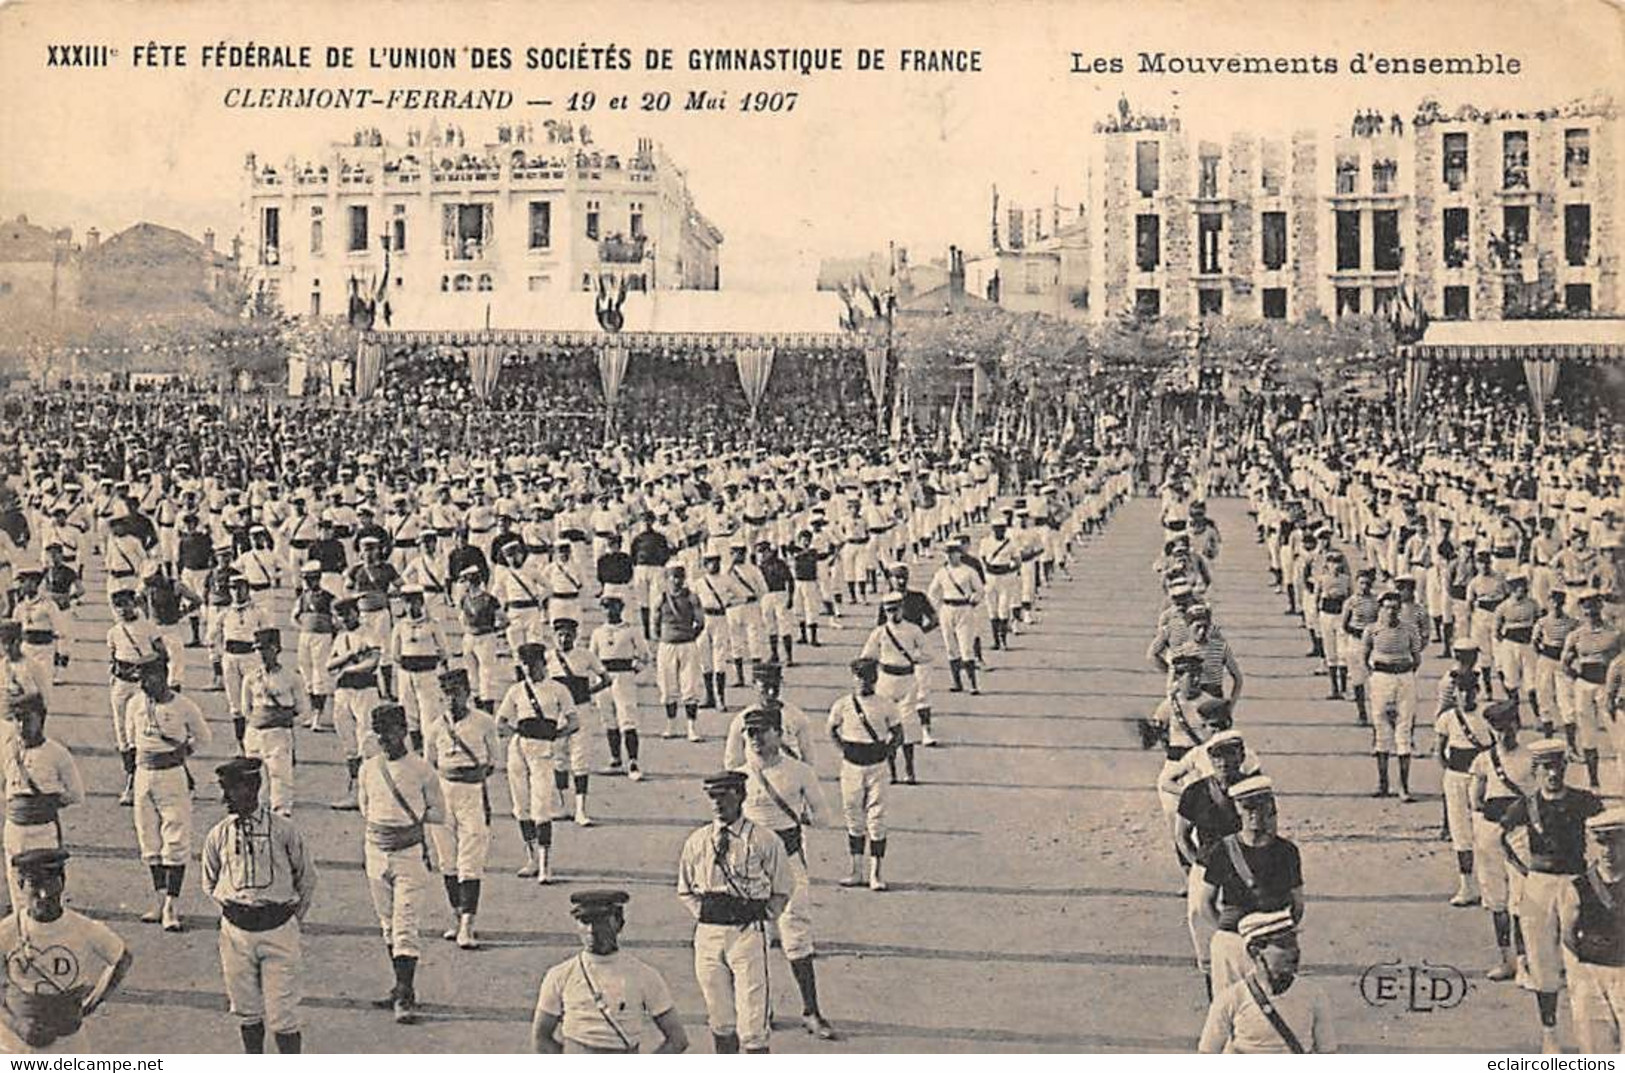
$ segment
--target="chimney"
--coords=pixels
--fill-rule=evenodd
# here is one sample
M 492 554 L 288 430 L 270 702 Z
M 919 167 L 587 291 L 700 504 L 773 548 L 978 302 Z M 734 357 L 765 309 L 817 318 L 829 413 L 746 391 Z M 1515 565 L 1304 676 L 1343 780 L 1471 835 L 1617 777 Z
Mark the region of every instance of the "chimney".
M 215 250 L 216 235 L 212 228 L 204 231 L 202 238 L 203 243 L 206 249 L 212 254 Z
M 966 289 L 965 271 L 962 251 L 956 246 L 949 246 L 949 289 L 951 298 L 964 296 Z
M 241 261 L 241 252 L 242 240 L 240 236 L 234 236 L 231 245 L 231 257 L 233 261 Z
M 85 248 L 86 252 L 93 252 L 99 246 L 100 236 L 99 229 L 92 227 L 85 232 Z

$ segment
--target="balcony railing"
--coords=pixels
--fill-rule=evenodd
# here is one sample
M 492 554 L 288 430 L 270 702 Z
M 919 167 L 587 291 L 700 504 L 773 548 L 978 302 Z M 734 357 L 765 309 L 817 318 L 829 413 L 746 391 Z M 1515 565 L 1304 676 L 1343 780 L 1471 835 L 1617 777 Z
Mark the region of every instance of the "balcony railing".
M 486 260 L 491 254 L 490 244 L 476 239 L 455 240 L 442 246 L 444 259 L 451 262 L 478 262 Z

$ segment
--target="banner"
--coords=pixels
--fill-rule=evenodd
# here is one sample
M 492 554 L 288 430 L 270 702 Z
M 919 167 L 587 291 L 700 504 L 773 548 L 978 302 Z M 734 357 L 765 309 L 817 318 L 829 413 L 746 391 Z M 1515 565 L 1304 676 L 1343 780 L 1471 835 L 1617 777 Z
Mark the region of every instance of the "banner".
M 1431 363 L 1430 359 L 1417 356 L 1413 349 L 1408 356 L 1405 365 L 1405 382 L 1407 425 L 1414 434 L 1422 398 L 1429 376 Z
M 375 393 L 381 378 L 383 349 L 380 343 L 363 340 L 358 343 L 356 359 L 355 388 L 356 396 L 361 399 L 368 399 Z
M 745 347 L 735 351 L 735 360 L 741 384 L 754 421 L 771 375 L 775 354 L 774 347 Z
M 613 410 L 617 404 L 619 392 L 629 364 L 629 352 L 624 346 L 605 346 L 598 350 L 598 367 L 601 385 L 607 408 Z
M 470 378 L 476 396 L 483 402 L 488 402 L 492 396 L 499 379 L 501 366 L 501 355 L 497 345 L 490 343 L 476 343 L 468 347 L 469 370 Z
M 1549 358 L 1523 360 L 1523 366 L 1530 397 L 1531 408 L 1537 419 L 1544 422 L 1545 412 L 1555 392 L 1561 372 L 1561 364 L 1558 360 Z
M 957 450 L 963 447 L 965 439 L 960 416 L 960 389 L 956 386 L 954 400 L 949 421 L 948 436 L 950 445 Z
M 872 346 L 865 349 L 865 366 L 872 397 L 877 412 L 883 407 L 886 399 L 888 350 L 883 346 Z

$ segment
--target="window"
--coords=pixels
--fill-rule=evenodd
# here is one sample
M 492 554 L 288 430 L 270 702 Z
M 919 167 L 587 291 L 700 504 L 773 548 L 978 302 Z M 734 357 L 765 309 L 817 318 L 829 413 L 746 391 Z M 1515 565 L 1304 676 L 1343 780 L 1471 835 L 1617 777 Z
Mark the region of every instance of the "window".
M 394 205 L 392 212 L 392 217 L 390 233 L 390 249 L 398 253 L 404 252 L 406 247 L 407 228 L 406 223 L 406 207 L 402 205 Z
M 1503 206 L 1503 237 L 1511 247 L 1521 247 L 1528 242 L 1530 213 L 1528 206 Z
M 493 234 L 493 205 L 489 203 L 455 203 L 442 206 L 442 242 L 445 255 L 449 260 L 464 261 L 480 260 L 485 257 Z
M 1443 314 L 1445 319 L 1454 320 L 1464 320 L 1469 318 L 1469 288 L 1465 286 L 1445 286 L 1443 293 Z
M 1222 270 L 1221 265 L 1222 257 L 1221 248 L 1223 217 L 1216 213 L 1202 213 L 1198 218 L 1199 271 L 1203 274 L 1219 274 Z
M 1569 185 L 1574 187 L 1583 186 L 1587 180 L 1589 171 L 1589 129 L 1565 129 L 1564 138 L 1564 176 Z
M 1136 171 L 1136 187 L 1142 197 L 1153 197 L 1160 187 L 1160 145 L 1154 141 L 1143 141 L 1136 143 L 1135 167 Z
M 1198 198 L 1215 199 L 1219 197 L 1219 177 L 1221 157 L 1218 148 L 1203 147 L 1199 162 Z
M 1379 210 L 1372 213 L 1374 268 L 1379 271 L 1398 271 L 1401 267 L 1403 256 L 1399 224 L 1399 213 L 1394 210 Z
M 365 252 L 369 247 L 368 207 L 361 205 L 351 205 L 348 210 L 349 226 L 349 237 L 347 249 L 351 252 Z
M 1373 160 L 1371 167 L 1372 175 L 1372 188 L 1374 194 L 1391 194 L 1397 192 L 1397 177 L 1398 165 L 1394 160 L 1387 158 Z
M 1262 216 L 1263 263 L 1266 270 L 1278 270 L 1284 267 L 1287 261 L 1287 245 L 1288 241 L 1287 216 L 1285 212 L 1264 212 Z
M 459 273 L 453 279 L 453 290 L 457 292 L 467 292 L 472 290 L 474 282 L 472 276 L 466 273 Z
M 1360 289 L 1356 287 L 1339 287 L 1335 289 L 1336 312 L 1337 316 L 1350 315 L 1358 315 L 1361 311 Z
M 589 200 L 586 207 L 585 222 L 585 235 L 589 240 L 597 241 L 600 236 L 600 205 L 597 201 Z
M 629 233 L 634 240 L 644 238 L 644 218 L 643 207 L 641 203 L 632 203 L 630 207 Z
M 584 273 L 582 279 L 582 290 L 588 292 L 592 291 L 593 287 L 592 278 L 590 273 Z
M 1353 195 L 1357 193 L 1360 166 L 1357 154 L 1338 154 L 1336 165 L 1336 194 L 1341 195 Z
M 531 201 L 529 205 L 529 229 L 528 248 L 534 250 L 551 248 L 551 203 L 546 201 Z
M 1034 261 L 1024 265 L 1024 293 L 1032 295 L 1042 294 L 1049 280 L 1050 273 L 1046 264 Z
M 1529 184 L 1528 167 L 1529 163 L 1528 136 L 1527 131 L 1508 131 L 1503 134 L 1502 162 L 1503 182 L 1503 189 L 1528 189 Z
M 643 292 L 647 290 L 646 283 L 646 275 L 639 273 L 626 277 L 628 291 Z
M 1287 315 L 1287 292 L 1285 288 L 1264 288 L 1262 292 L 1262 312 L 1265 319 L 1285 319 Z
M 1469 209 L 1459 208 L 1445 208 L 1443 216 L 1443 252 L 1446 268 L 1463 268 L 1469 263 L 1471 252 L 1471 242 L 1469 232 Z
M 1261 154 L 1261 189 L 1266 196 L 1277 196 L 1282 193 L 1284 168 L 1282 147 L 1279 142 L 1265 141 Z
M 550 276 L 546 275 L 533 275 L 528 278 L 527 282 L 528 290 L 532 292 L 539 292 L 549 290 L 552 282 Z
M 1160 262 L 1160 220 L 1156 214 L 1138 214 L 1136 218 L 1136 263 L 1139 270 L 1147 272 L 1155 270 Z
M 1589 260 L 1591 240 L 1591 218 L 1589 204 L 1571 204 L 1564 207 L 1564 242 L 1566 263 L 1570 266 L 1584 266 Z
M 1452 191 L 1461 191 L 1466 184 L 1468 171 L 1468 135 L 1464 132 L 1448 133 L 1443 136 L 1443 180 Z
M 1373 314 L 1379 317 L 1387 318 L 1392 314 L 1394 306 L 1397 300 L 1397 289 L 1389 287 L 1378 287 L 1373 290 Z
M 1017 250 L 1025 249 L 1026 239 L 1025 213 L 1021 208 L 1011 207 L 1008 212 L 1006 236 L 1008 249 Z
M 264 207 L 261 216 L 261 264 L 276 265 L 280 259 L 280 210 L 275 207 Z
M 1570 313 L 1590 313 L 1592 309 L 1592 292 L 1590 284 L 1567 284 L 1564 289 L 1564 301 L 1566 311 Z
M 1200 316 L 1215 316 L 1222 315 L 1223 309 L 1223 290 L 1216 288 L 1199 288 L 1198 293 L 1198 312 Z
M 323 255 L 323 221 L 319 218 L 314 218 L 310 223 L 310 254 L 317 256 Z
M 1136 290 L 1135 313 L 1137 317 L 1144 319 L 1157 318 L 1160 314 L 1160 291 L 1156 289 L 1142 288 Z
M 309 308 L 309 315 L 313 318 L 321 316 L 321 303 L 320 280 L 315 278 L 312 282 L 312 290 L 310 295 Z
M 477 287 L 478 292 L 489 292 L 493 290 L 493 279 L 491 274 L 485 273 L 478 276 Z
M 1360 213 L 1355 210 L 1336 211 L 1336 269 L 1340 271 L 1357 270 L 1361 267 L 1361 240 Z

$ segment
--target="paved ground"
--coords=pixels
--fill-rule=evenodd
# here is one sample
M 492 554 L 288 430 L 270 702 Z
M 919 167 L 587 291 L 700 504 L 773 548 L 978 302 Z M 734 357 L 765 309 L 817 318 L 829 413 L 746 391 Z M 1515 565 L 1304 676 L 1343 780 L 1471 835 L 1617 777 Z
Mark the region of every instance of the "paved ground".
M 1142 662 L 1158 605 L 1150 563 L 1160 539 L 1154 500 L 1130 503 L 1047 597 L 1040 625 L 998 658 L 980 699 L 938 691 L 939 732 L 948 745 L 921 753 L 923 785 L 893 794 L 889 894 L 839 889 L 845 839 L 835 830 L 810 838 L 823 1006 L 846 1038 L 819 1045 L 785 1022 L 775 1049 L 872 1051 L 1191 1050 L 1206 1008 L 1182 920 L 1182 886 L 1151 790 L 1161 759 L 1140 750 L 1131 721 L 1155 706 L 1161 682 Z M 1302 847 L 1308 891 L 1306 964 L 1331 994 L 1346 1049 L 1518 1051 L 1537 1042 L 1532 997 L 1480 979 L 1494 952 L 1487 913 L 1447 907 L 1454 863 L 1438 836 L 1437 768 L 1419 763 L 1422 802 L 1372 801 L 1368 734 L 1354 726 L 1349 706 L 1326 701 L 1303 635 L 1276 597 L 1239 501 L 1214 508 L 1227 540 L 1212 599 L 1249 679 L 1238 718 L 1283 791 L 1282 829 Z M 336 738 L 301 733 L 298 820 L 318 855 L 323 885 L 306 931 L 308 1047 L 314 1050 L 454 1052 L 521 1050 L 541 973 L 577 948 L 566 907 L 570 890 L 609 881 L 633 891 L 626 945 L 666 975 L 698 1050 L 709 1048 L 688 945 L 690 920 L 672 891 L 681 840 L 708 815 L 696 775 L 719 766 L 721 716 L 705 714 L 706 745 L 646 738 L 647 780 L 594 779 L 595 829 L 557 825 L 555 860 L 562 883 L 549 889 L 512 877 L 522 851 L 500 784 L 492 793 L 499 812 L 480 922 L 487 949 L 468 953 L 431 938 L 418 978 L 426 1023 L 401 1029 L 367 1003 L 388 988 L 389 971 L 361 871 L 358 819 L 326 808 L 345 778 Z M 108 922 L 131 943 L 137 965 L 117 1001 L 96 1018 L 102 1045 L 128 1051 L 231 1051 L 238 1043 L 220 983 L 212 908 L 188 874 L 187 932 L 177 937 L 136 921 L 149 896 L 128 810 L 116 806 L 120 769 L 109 742 L 99 637 L 106 627 L 99 579 L 93 579 L 92 621 L 83 624 L 51 728 L 76 751 L 92 794 L 67 820 L 73 903 Z M 1367 966 L 1390 961 L 1460 965 L 1474 982 L 1458 1007 L 1424 1013 L 1363 1002 L 1358 983 Z M 790 673 L 790 697 L 812 713 L 827 712 L 862 633 L 852 624 Z M 196 692 L 216 726 L 217 744 L 198 763 L 197 839 L 220 814 L 209 772 L 232 740 L 221 693 Z M 783 1015 L 799 1012 L 787 966 L 775 952 L 773 984 Z M 836 759 L 826 748 L 818 764 L 834 806 Z M 436 886 L 429 923 L 437 936 L 449 913 Z

